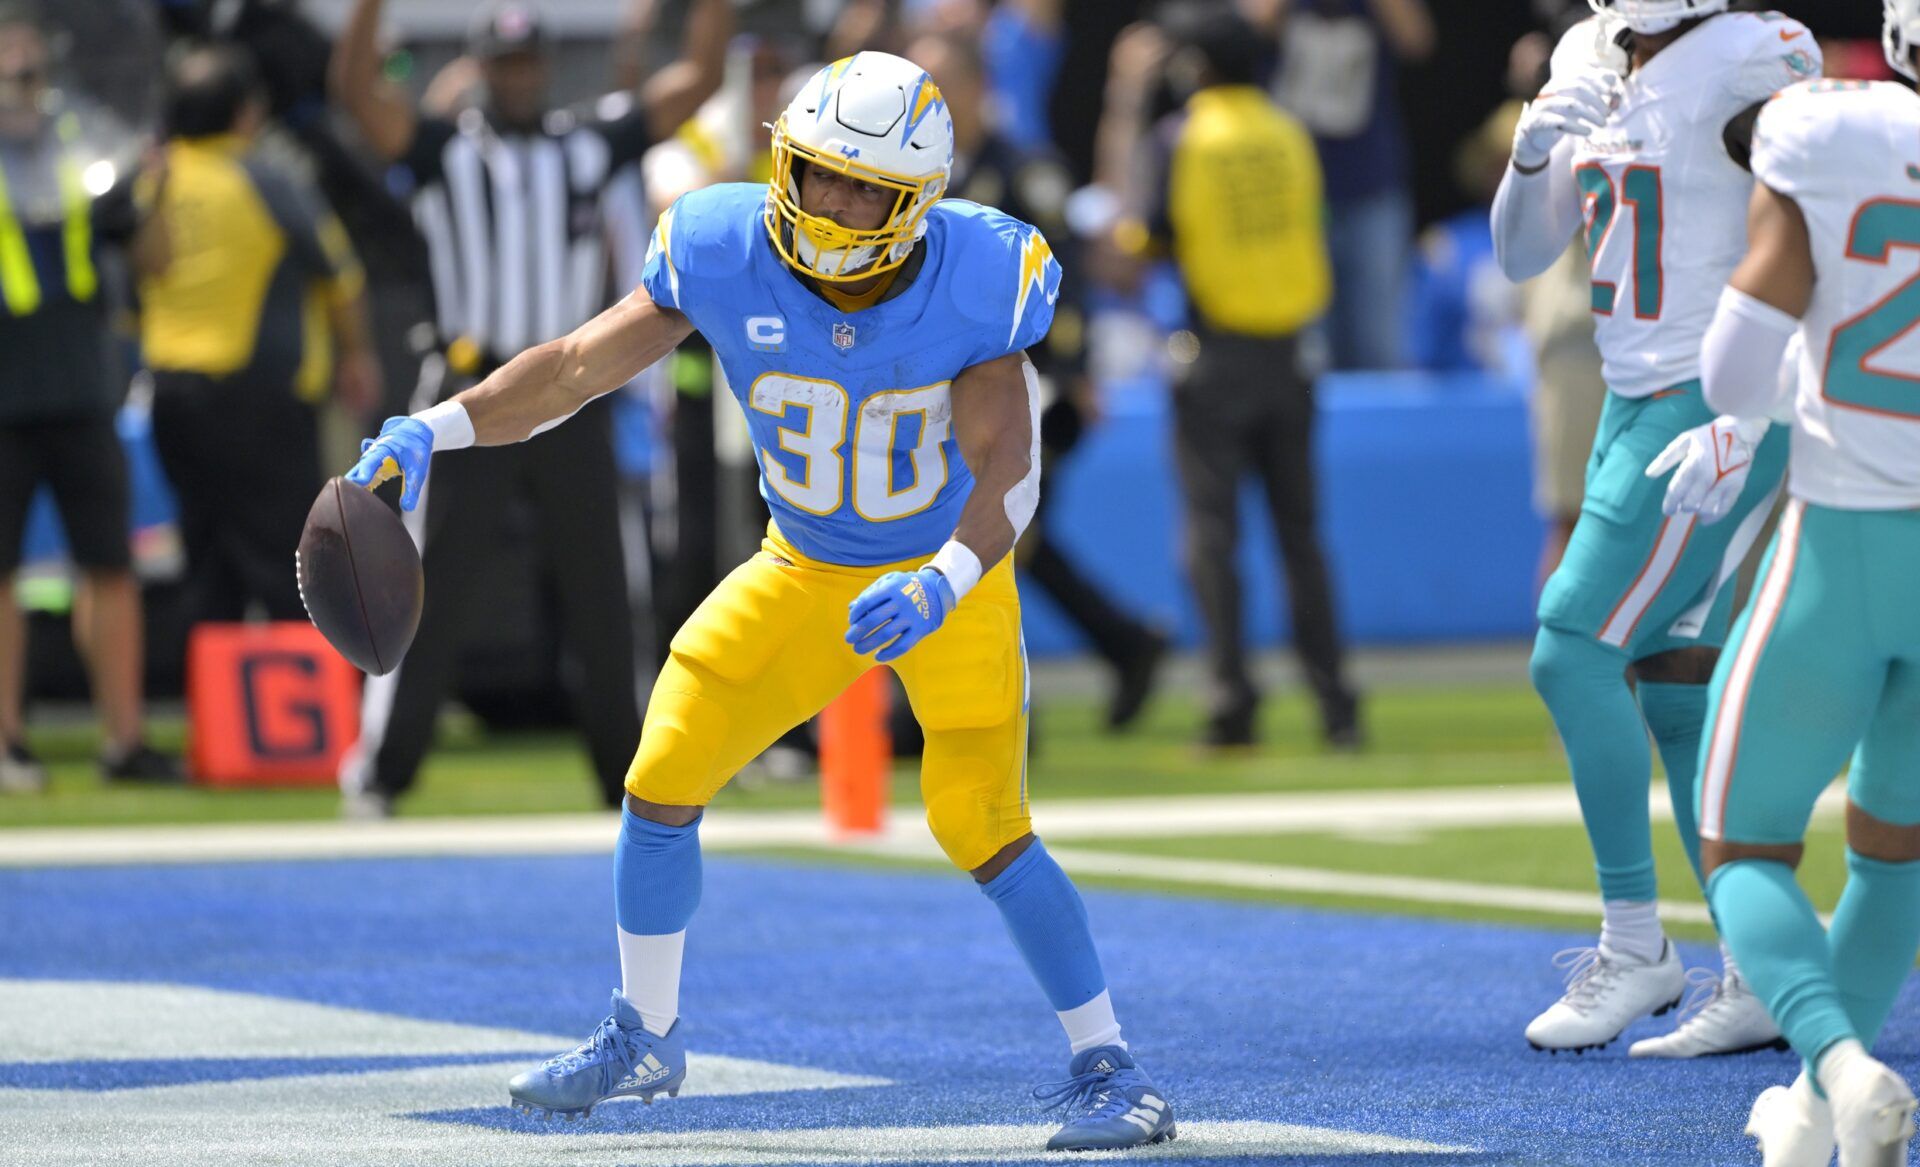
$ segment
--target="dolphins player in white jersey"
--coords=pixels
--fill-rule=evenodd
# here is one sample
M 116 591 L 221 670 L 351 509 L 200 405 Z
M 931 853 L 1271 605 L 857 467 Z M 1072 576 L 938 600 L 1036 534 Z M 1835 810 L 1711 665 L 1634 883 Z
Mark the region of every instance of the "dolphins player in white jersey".
M 1724 293 L 1702 352 L 1705 393 L 1713 407 L 1740 418 L 1791 415 L 1790 500 L 1758 588 L 1714 675 L 1698 806 L 1709 896 L 1724 937 L 1806 1068 L 1792 1087 L 1771 1087 L 1755 1101 L 1746 1130 L 1758 1139 L 1767 1167 L 1826 1167 L 1837 1146 L 1841 1167 L 1905 1165 L 1916 1103 L 1908 1084 L 1868 1054 L 1920 949 L 1920 603 L 1920 344 L 1911 336 L 1920 325 L 1920 95 L 1904 84 L 1835 81 L 1794 85 L 1763 108 L 1754 135 L 1750 248 Z M 1827 930 L 1794 878 L 1813 804 L 1848 759 L 1847 885 Z M 1885 0 L 1888 60 L 1906 78 L 1920 84 L 1920 0 Z M 1773 372 L 1796 334 L 1803 347 L 1796 390 L 1776 390 Z
M 1581 1051 L 1608 1045 L 1635 1020 L 1677 1006 L 1688 979 L 1658 920 L 1648 798 L 1651 735 L 1664 760 L 1679 830 L 1698 876 L 1698 842 L 1691 809 L 1707 685 L 1732 615 L 1731 577 L 1757 537 L 1785 466 L 1785 435 L 1717 416 L 1704 404 L 1698 379 L 1700 344 L 1717 296 L 1743 251 L 1741 216 L 1752 187 L 1744 153 L 1757 106 L 1782 87 L 1820 74 L 1821 54 L 1805 26 L 1777 14 L 1728 13 L 1728 0 L 1592 0 L 1597 15 L 1569 32 L 1554 53 L 1549 83 L 1519 121 L 1511 163 L 1492 210 L 1496 252 L 1508 277 L 1523 281 L 1547 270 L 1583 223 L 1593 267 L 1592 302 L 1609 393 L 1588 470 L 1586 498 L 1564 558 L 1543 592 L 1531 675 L 1561 734 L 1596 862 L 1604 918 L 1597 946 L 1564 951 L 1555 962 L 1569 969 L 1566 995 L 1527 1026 L 1526 1039 L 1539 1049 Z M 1702 972 L 1694 1007 L 1675 1033 L 1635 1044 L 1635 1056 L 1688 1057 L 1771 1046 L 1780 1036 L 1730 961 L 1723 977 Z M 1679 470 L 1668 491 L 1646 471 Z M 1704 503 L 1698 513 L 1673 513 L 1686 500 Z

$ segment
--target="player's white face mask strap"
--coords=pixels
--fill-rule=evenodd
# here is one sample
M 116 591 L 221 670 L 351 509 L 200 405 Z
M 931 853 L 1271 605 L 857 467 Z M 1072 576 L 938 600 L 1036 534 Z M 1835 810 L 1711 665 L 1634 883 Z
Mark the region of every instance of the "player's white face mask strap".
M 1671 31 L 1684 22 L 1727 10 L 1729 0 L 1588 0 L 1589 5 L 1597 15 L 1612 15 L 1621 19 L 1637 34 L 1654 35 Z
M 1913 47 L 1920 42 L 1920 0 L 1883 0 L 1883 44 L 1887 62 L 1897 73 L 1913 81 L 1920 81 L 1920 70 L 1916 70 L 1913 60 Z

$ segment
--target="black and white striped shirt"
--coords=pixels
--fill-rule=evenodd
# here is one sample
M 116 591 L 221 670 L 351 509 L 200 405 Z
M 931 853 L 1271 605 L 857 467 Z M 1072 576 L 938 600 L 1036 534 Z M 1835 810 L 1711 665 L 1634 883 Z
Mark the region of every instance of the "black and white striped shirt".
M 607 256 L 602 201 L 609 180 L 652 145 L 649 121 L 629 96 L 618 93 L 602 99 L 587 112 L 554 111 L 535 132 L 506 133 L 491 125 L 480 110 L 468 110 L 455 121 L 422 119 L 402 164 L 413 176 L 413 217 L 427 245 L 439 338 L 443 348 L 461 339 L 472 341 L 487 364 L 501 363 L 529 346 L 565 335 L 605 307 Z

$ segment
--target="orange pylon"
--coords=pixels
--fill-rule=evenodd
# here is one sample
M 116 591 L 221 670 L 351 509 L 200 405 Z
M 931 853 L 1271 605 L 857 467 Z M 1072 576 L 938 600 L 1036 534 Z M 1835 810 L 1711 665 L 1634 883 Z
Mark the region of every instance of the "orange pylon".
M 883 828 L 891 766 L 892 747 L 888 723 L 891 684 L 888 670 L 876 666 L 866 672 L 823 710 L 818 723 L 822 805 L 830 827 L 840 834 L 874 834 Z

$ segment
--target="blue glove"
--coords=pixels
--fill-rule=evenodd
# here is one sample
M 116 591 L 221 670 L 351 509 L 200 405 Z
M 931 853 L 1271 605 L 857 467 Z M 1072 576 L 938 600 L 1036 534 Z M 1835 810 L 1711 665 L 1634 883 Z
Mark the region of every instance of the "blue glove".
M 850 626 L 844 638 L 860 655 L 875 653 L 876 662 L 886 663 L 899 658 L 940 627 L 958 601 L 946 576 L 934 568 L 924 567 L 912 573 L 891 572 L 878 578 L 854 600 L 849 609 Z
M 370 490 L 398 475 L 404 484 L 399 504 L 404 511 L 415 510 L 426 479 L 434 444 L 434 434 L 426 424 L 411 417 L 393 417 L 384 422 L 377 439 L 363 439 L 360 460 L 343 476 L 350 482 Z

